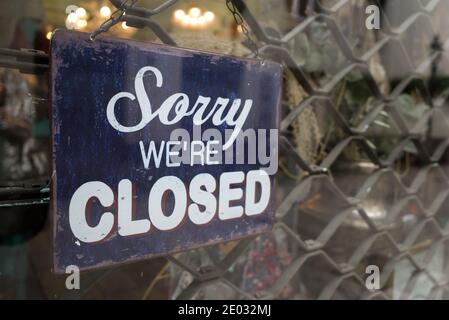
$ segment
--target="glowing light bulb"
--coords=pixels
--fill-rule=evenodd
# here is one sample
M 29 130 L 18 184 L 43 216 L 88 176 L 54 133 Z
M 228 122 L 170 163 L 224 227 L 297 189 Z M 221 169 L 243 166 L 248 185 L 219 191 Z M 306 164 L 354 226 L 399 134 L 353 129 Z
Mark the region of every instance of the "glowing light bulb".
M 189 11 L 189 15 L 194 18 L 198 18 L 201 14 L 201 10 L 200 9 L 196 7 L 192 7 Z
M 198 19 L 198 24 L 200 27 L 204 27 L 207 23 L 206 18 L 204 16 L 200 16 Z
M 122 22 L 122 24 L 121 25 L 124 30 L 126 30 L 130 28 L 131 27 L 127 26 L 126 22 Z
M 206 21 L 210 23 L 211 22 L 215 19 L 215 14 L 212 12 L 210 11 L 208 11 L 204 13 L 204 17 L 206 20 Z
M 75 14 L 80 18 L 84 18 L 87 14 L 86 10 L 84 8 L 80 7 L 75 11 Z
M 192 19 L 189 15 L 185 15 L 182 19 L 182 24 L 187 26 L 188 25 L 190 24 Z
M 192 27 L 196 27 L 198 24 L 198 18 L 194 17 L 195 18 L 191 18 L 190 24 Z
M 69 23 L 73 23 L 72 24 L 77 22 L 78 20 L 78 15 L 77 17 L 76 13 L 73 12 L 69 14 L 67 18 L 67 20 Z
M 111 10 L 108 6 L 104 6 L 102 7 L 101 7 L 100 11 L 100 15 L 104 17 L 109 17 L 111 14 Z
M 76 25 L 78 29 L 81 29 L 87 26 L 87 21 L 85 19 L 81 19 L 77 21 Z
M 184 27 L 194 28 L 196 29 L 200 28 L 204 28 L 214 21 L 216 15 L 211 11 L 204 11 L 198 7 L 192 7 L 187 11 L 183 11 L 185 10 L 179 9 L 175 10 L 172 15 L 175 23 L 180 25 Z
M 185 10 L 179 9 L 174 12 L 174 18 L 177 20 L 182 21 L 183 17 L 186 15 L 184 11 Z
M 52 31 L 48 31 L 50 32 L 47 32 L 46 37 L 49 41 L 50 40 L 52 36 Z

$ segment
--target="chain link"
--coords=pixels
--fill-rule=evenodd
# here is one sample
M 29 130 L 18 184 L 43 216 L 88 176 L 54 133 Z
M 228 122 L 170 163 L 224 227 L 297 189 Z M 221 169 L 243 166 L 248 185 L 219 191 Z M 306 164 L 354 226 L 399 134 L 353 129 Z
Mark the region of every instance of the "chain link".
M 112 27 L 121 21 L 123 16 L 127 13 L 126 12 L 125 6 L 129 3 L 130 3 L 130 8 L 134 6 L 138 0 L 124 0 L 120 5 L 121 6 L 111 14 L 110 18 L 103 22 L 96 30 L 91 33 L 90 38 L 93 42 L 95 40 L 96 36 L 97 36 L 102 33 L 106 32 Z
M 226 5 L 229 10 L 232 14 L 236 23 L 241 29 L 242 33 L 243 33 L 247 40 L 247 44 L 249 48 L 253 53 L 255 57 L 255 58 L 259 58 L 259 52 L 257 43 L 253 40 L 248 29 L 245 24 L 244 20 L 242 16 L 235 6 L 235 5 L 232 0 L 226 0 Z

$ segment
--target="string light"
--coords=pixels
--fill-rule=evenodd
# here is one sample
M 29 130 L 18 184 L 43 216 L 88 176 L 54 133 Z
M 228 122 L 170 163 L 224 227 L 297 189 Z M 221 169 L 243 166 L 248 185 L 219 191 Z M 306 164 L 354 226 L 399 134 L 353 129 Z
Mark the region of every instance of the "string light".
M 204 27 L 207 23 L 207 21 L 205 17 L 204 16 L 200 16 L 198 19 L 198 25 L 202 27 Z
M 206 27 L 213 22 L 215 18 L 215 14 L 210 11 L 203 12 L 200 8 L 196 7 L 192 7 L 186 13 L 183 9 L 174 10 L 173 15 L 174 22 L 181 25 L 185 27 L 197 29 Z
M 195 7 L 194 7 L 189 10 L 189 15 L 194 18 L 196 18 L 200 17 L 201 13 L 201 10 L 199 8 Z
M 185 14 L 184 10 L 180 9 L 179 9 L 175 11 L 174 14 L 174 18 L 177 20 L 181 21 L 186 14 Z
M 77 17 L 82 18 L 86 17 L 87 13 L 85 9 L 81 7 L 79 7 L 75 12 L 75 15 L 76 13 Z
M 185 26 L 187 26 L 191 24 L 191 22 L 192 18 L 188 15 L 185 15 L 182 19 L 182 24 Z
M 105 17 L 109 17 L 111 14 L 111 9 L 107 6 L 103 6 L 102 8 L 101 6 L 100 12 L 101 16 Z
M 71 7 L 66 9 L 66 11 L 68 15 L 66 19 L 66 27 L 69 29 L 81 29 L 86 27 L 87 25 L 87 12 L 84 8 L 80 7 L 73 6 Z M 51 37 L 52 36 L 47 34 L 47 38 Z
M 214 13 L 210 11 L 206 11 L 204 14 L 204 19 L 205 17 L 206 21 L 210 23 L 210 22 L 214 21 L 215 17 L 215 14 Z
M 50 40 L 52 36 L 52 31 L 48 31 L 50 32 L 47 32 L 46 37 L 49 41 Z
M 77 29 L 81 29 L 87 26 L 87 21 L 85 19 L 81 19 L 79 20 L 78 20 L 76 24 L 77 24 Z
M 65 11 L 67 15 L 65 23 L 67 29 L 76 30 L 83 29 L 88 26 L 88 20 L 95 19 L 99 16 L 103 18 L 107 18 L 111 16 L 112 12 L 110 8 L 106 5 L 101 7 L 94 15 L 83 8 L 72 5 L 67 7 Z M 131 32 L 127 29 L 132 29 L 125 23 L 127 22 L 122 22 L 121 25 L 122 30 L 124 30 L 128 33 Z M 184 11 L 181 10 L 177 15 L 177 19 L 181 19 L 182 16 L 186 15 Z M 52 33 L 48 32 L 46 35 L 47 39 L 51 40 Z
M 78 20 L 78 15 L 77 17 L 76 13 L 73 12 L 69 14 L 67 18 L 67 21 L 70 23 L 76 23 Z

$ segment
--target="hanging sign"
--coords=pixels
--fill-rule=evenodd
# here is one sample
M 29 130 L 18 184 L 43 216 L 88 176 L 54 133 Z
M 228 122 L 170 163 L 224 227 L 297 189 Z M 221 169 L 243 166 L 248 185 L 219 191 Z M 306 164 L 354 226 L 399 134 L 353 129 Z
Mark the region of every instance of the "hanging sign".
M 153 44 L 103 37 L 91 41 L 88 34 L 58 30 L 53 36 L 51 46 L 51 69 L 53 173 L 52 206 L 54 214 L 54 247 L 56 272 L 63 272 L 69 264 L 85 269 L 145 258 L 240 238 L 268 231 L 272 224 L 274 213 L 274 174 L 277 168 L 279 112 L 282 73 L 280 65 L 273 62 L 239 58 Z

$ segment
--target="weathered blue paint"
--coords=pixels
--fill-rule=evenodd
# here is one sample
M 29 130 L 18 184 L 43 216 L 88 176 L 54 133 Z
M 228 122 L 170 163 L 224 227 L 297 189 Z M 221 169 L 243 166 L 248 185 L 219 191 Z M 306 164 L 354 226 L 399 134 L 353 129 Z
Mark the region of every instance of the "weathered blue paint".
M 58 31 L 53 35 L 51 47 L 51 73 L 53 156 L 53 180 L 52 199 L 54 215 L 54 246 L 55 268 L 56 272 L 63 272 L 68 265 L 76 265 L 83 269 L 109 265 L 115 263 L 145 258 L 239 238 L 266 231 L 271 227 L 274 215 L 273 190 L 270 203 L 264 214 L 227 221 L 214 220 L 207 225 L 199 226 L 187 221 L 174 231 L 163 232 L 153 229 L 150 233 L 127 238 L 118 236 L 116 229 L 105 241 L 90 243 L 79 242 L 70 230 L 68 214 L 69 202 L 76 189 L 85 182 L 97 180 L 105 183 L 116 192 L 118 183 L 121 179 L 129 179 L 135 184 L 137 192 L 137 219 L 148 217 L 148 193 L 154 181 L 164 176 L 175 175 L 187 183 L 197 174 L 207 172 L 218 178 L 222 172 L 241 170 L 245 172 L 259 168 L 259 165 L 182 166 L 178 168 L 165 167 L 144 169 L 138 145 L 138 140 L 168 140 L 169 133 L 178 126 L 191 130 L 191 119 L 184 119 L 176 125 L 166 126 L 155 120 L 139 132 L 124 134 L 113 129 L 106 118 L 106 105 L 113 95 L 121 91 L 134 92 L 134 78 L 138 69 L 148 65 L 157 66 L 164 75 L 164 86 L 151 92 L 151 98 L 157 106 L 168 96 L 177 92 L 185 92 L 195 100 L 198 95 L 217 97 L 250 98 L 254 100 L 253 108 L 243 128 L 278 129 L 281 80 L 281 66 L 275 63 L 224 56 L 153 44 L 101 37 L 92 42 L 87 34 L 74 32 Z M 141 117 L 139 109 L 124 101 L 117 110 L 118 118 L 126 110 L 129 123 L 137 123 Z M 97 202 L 91 209 L 90 224 L 96 225 L 104 209 Z M 116 215 L 116 206 L 106 209 Z M 204 127 L 214 127 L 211 122 Z

